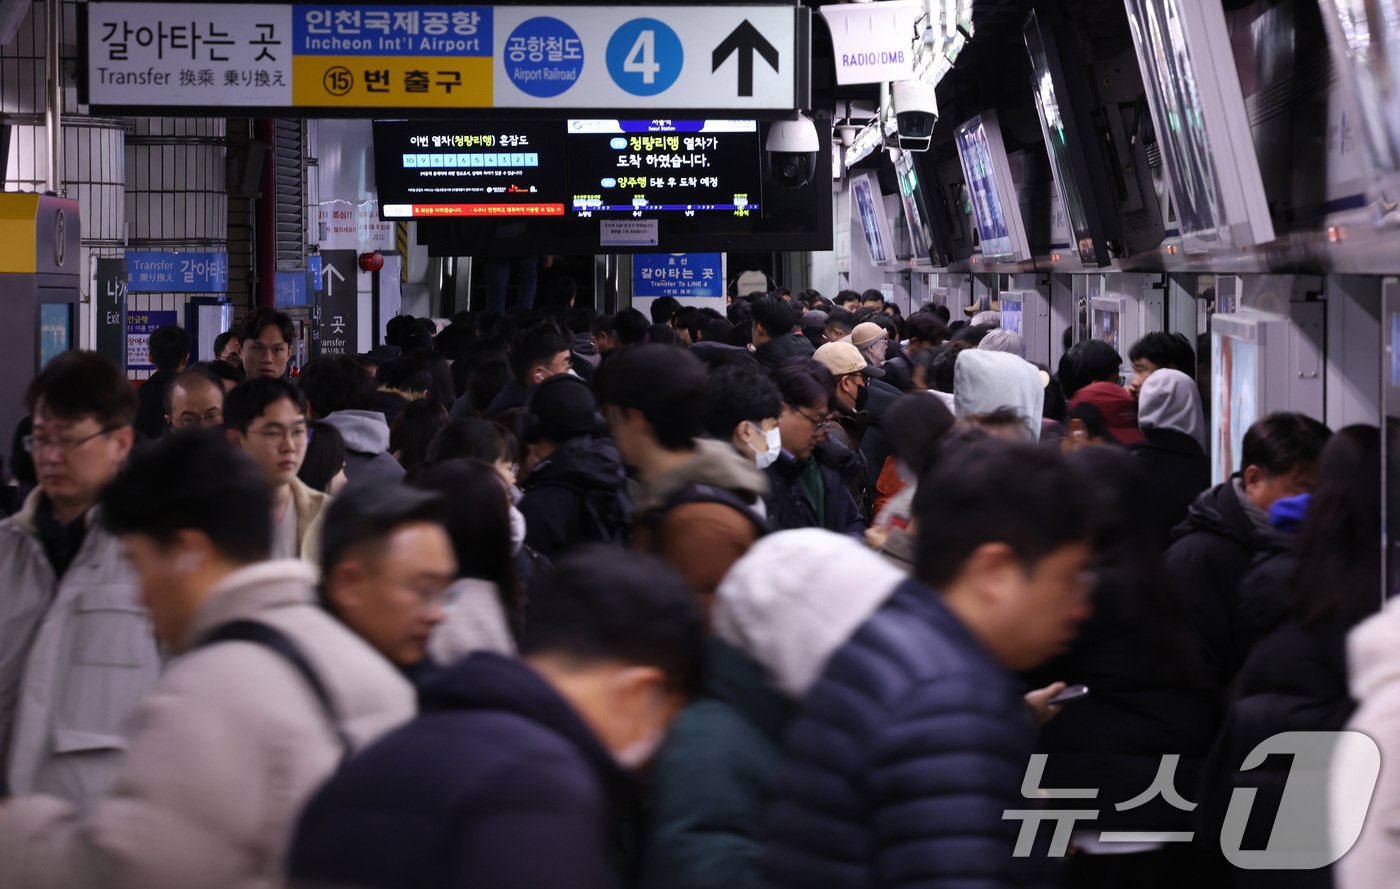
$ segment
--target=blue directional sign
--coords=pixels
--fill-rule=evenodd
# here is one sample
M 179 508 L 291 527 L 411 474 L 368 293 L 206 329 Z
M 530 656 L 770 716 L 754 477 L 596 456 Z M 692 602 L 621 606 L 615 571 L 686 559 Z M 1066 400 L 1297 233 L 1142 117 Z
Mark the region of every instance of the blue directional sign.
M 280 307 L 301 307 L 310 305 L 310 295 L 309 276 L 306 271 L 278 271 L 275 277 L 275 306 Z
M 724 297 L 723 253 L 683 253 L 679 254 L 637 254 L 633 256 L 633 293 L 635 300 L 670 296 L 678 298 Z
M 228 255 L 222 252 L 127 252 L 128 293 L 225 293 L 228 289 Z

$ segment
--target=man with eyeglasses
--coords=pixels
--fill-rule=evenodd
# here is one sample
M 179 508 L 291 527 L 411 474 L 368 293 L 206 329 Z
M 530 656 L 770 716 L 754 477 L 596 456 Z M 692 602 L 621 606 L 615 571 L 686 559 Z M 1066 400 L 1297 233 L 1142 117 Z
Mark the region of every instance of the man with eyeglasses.
M 829 371 L 814 359 L 788 361 L 771 375 L 784 403 L 778 424 L 783 451 L 776 462 L 765 470 L 772 488 L 766 506 L 770 523 L 779 530 L 816 527 L 862 539 L 867 525 L 850 487 L 852 483 L 863 483 L 863 468 L 857 454 L 828 438 L 833 418 L 832 406 L 836 385 Z
M 286 376 L 295 336 L 292 320 L 286 315 L 271 309 L 260 309 L 246 321 L 239 334 L 240 353 L 245 373 L 249 379 L 260 377 L 282 378 Z
M 261 378 L 242 383 L 227 395 L 223 411 L 228 441 L 251 457 L 263 472 L 272 493 L 273 559 L 300 558 L 313 563 L 319 558 L 323 511 L 329 499 L 328 495 L 310 488 L 297 477 L 306 455 L 308 438 L 307 403 L 303 393 L 288 380 Z
M 435 627 L 444 619 L 444 598 L 456 575 L 456 561 L 439 496 L 385 480 L 372 480 L 348 487 L 327 509 L 321 565 L 322 573 L 321 597 L 324 607 L 410 678 L 417 678 L 427 666 L 427 644 Z
M 165 391 L 165 423 L 173 431 L 183 431 L 220 428 L 223 424 L 223 405 L 225 397 L 223 382 L 209 367 L 201 364 L 183 372 L 171 380 Z
M 33 458 L 38 484 L 18 514 L 0 523 L 0 760 L 0 794 L 44 793 L 79 802 L 106 793 L 115 777 L 122 755 L 122 724 L 157 677 L 160 660 L 146 610 L 138 604 L 136 580 L 121 555 L 119 542 L 98 523 L 98 498 L 132 451 L 137 395 L 121 371 L 96 352 L 71 352 L 56 357 L 30 385 L 25 396 L 33 419 L 33 432 L 23 442 Z

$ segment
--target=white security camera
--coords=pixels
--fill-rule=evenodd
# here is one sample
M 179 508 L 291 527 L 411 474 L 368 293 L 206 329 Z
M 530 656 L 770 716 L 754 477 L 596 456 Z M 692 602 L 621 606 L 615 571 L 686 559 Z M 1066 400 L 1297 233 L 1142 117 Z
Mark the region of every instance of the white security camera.
M 782 185 L 789 188 L 801 188 L 811 181 L 814 174 L 821 143 L 814 122 L 804 115 L 795 120 L 774 122 L 770 128 L 766 143 L 772 176 Z
M 848 123 L 836 126 L 835 131 L 841 145 L 847 148 L 851 147 L 860 131 L 860 127 Z
M 892 84 L 891 100 L 897 126 L 899 147 L 907 151 L 926 151 L 931 147 L 934 129 L 938 118 L 937 100 L 934 85 L 921 81 L 903 81 Z

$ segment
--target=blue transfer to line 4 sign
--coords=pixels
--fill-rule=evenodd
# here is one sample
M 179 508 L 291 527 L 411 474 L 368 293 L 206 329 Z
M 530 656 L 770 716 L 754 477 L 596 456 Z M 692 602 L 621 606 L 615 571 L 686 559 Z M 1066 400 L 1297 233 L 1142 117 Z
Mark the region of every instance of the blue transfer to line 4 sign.
M 222 252 L 127 252 L 128 293 L 226 293 L 228 288 L 228 255 Z

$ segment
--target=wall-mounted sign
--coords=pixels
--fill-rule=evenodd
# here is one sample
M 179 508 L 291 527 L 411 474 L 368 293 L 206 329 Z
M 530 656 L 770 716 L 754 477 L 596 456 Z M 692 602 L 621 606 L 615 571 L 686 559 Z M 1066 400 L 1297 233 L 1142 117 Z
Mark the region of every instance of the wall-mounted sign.
M 226 293 L 228 288 L 228 255 L 221 252 L 127 252 L 126 257 L 128 272 L 128 293 Z
M 810 10 L 794 5 L 504 6 L 293 5 L 221 3 L 182 4 L 94 0 L 79 7 L 87 14 L 86 99 L 95 109 L 232 108 L 263 115 L 280 108 L 342 115 L 377 109 L 591 108 L 795 110 L 809 103 Z

